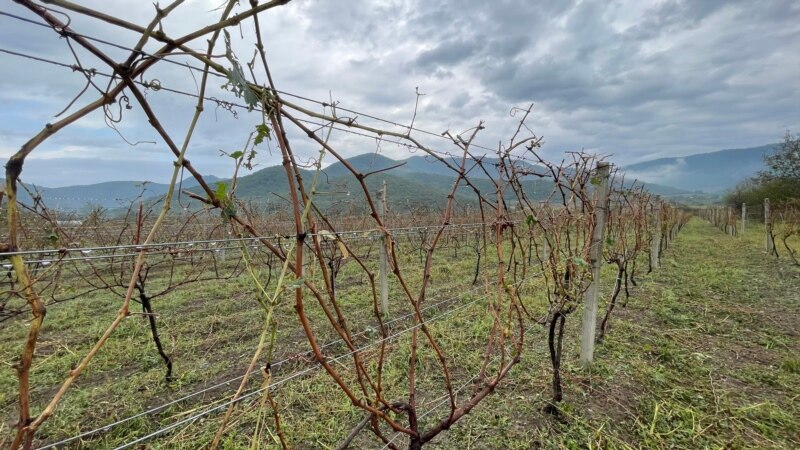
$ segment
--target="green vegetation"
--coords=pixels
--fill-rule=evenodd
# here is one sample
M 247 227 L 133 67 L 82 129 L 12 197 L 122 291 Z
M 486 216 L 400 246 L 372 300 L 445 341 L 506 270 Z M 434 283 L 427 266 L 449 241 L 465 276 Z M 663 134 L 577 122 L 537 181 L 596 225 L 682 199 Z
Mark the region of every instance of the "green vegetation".
M 378 154 L 363 154 L 348 159 L 348 163 L 361 173 L 367 175 L 364 181 L 369 191 L 374 193 L 381 189 L 383 181 L 387 181 L 389 192 L 389 209 L 395 211 L 428 210 L 439 211 L 443 209 L 456 176 L 455 172 L 435 159 L 416 156 L 403 161 L 397 161 Z M 342 163 L 337 161 L 323 170 L 315 203 L 322 209 L 332 214 L 364 209 L 366 200 L 358 181 Z M 242 176 L 237 180 L 236 196 L 240 201 L 273 205 L 279 208 L 286 208 L 289 189 L 284 168 L 280 166 L 271 166 Z M 467 163 L 471 183 L 484 194 L 495 191 L 494 183 L 475 166 L 474 160 Z M 548 180 L 525 180 L 523 184 L 532 197 L 542 199 L 550 192 L 553 183 Z M 477 203 L 473 189 L 463 183 L 454 194 L 458 206 L 476 209 Z M 305 180 L 313 178 L 313 170 L 299 170 Z M 459 161 L 448 160 L 453 167 L 458 167 Z M 198 187 L 190 190 L 200 193 Z
M 538 409 L 547 398 L 546 355 L 527 353 L 512 382 L 502 387 L 486 406 L 474 412 L 438 441 L 438 448 L 531 448 L 564 449 L 595 448 L 684 448 L 762 448 L 785 449 L 800 447 L 800 374 L 798 370 L 800 346 L 796 333 L 800 311 L 800 271 L 786 262 L 769 258 L 763 250 L 763 234 L 753 229 L 743 237 L 730 237 L 697 218 L 688 223 L 662 261 L 662 270 L 641 279 L 628 304 L 613 320 L 610 333 L 596 355 L 597 364 L 590 373 L 579 370 L 577 363 L 579 324 L 572 322 L 563 414 L 559 421 L 542 415 Z
M 665 254 L 660 271 L 640 278 L 627 307 L 618 309 L 591 371 L 582 371 L 577 365 L 579 318 L 568 320 L 564 369 L 565 400 L 558 418 L 540 412 L 549 397 L 549 365 L 545 329 L 534 324 L 527 336 L 528 350 L 508 381 L 469 415 L 433 442 L 433 448 L 797 448 L 800 431 L 800 359 L 796 331 L 800 308 L 800 270 L 761 251 L 763 235 L 757 228 L 739 237 L 729 237 L 699 219 L 693 219 Z M 241 374 L 258 336 L 260 312 L 252 299 L 252 286 L 243 278 L 220 283 L 196 285 L 175 292 L 155 303 L 163 338 L 175 360 L 177 380 L 167 385 L 163 380 L 163 366 L 150 341 L 144 318 L 130 317 L 98 357 L 38 437 L 50 441 L 76 434 Z M 467 385 L 481 356 L 479 348 L 490 323 L 481 319 L 484 300 L 468 292 L 471 275 L 474 265 L 466 249 L 437 260 L 431 301 L 456 296 L 459 303 L 439 306 L 428 314 L 448 314 L 430 327 L 441 339 L 454 368 L 455 385 Z M 289 442 L 296 448 L 333 448 L 362 417 L 321 370 L 311 370 L 274 390 Z M 103 294 L 51 308 L 34 368 L 34 398 L 45 398 L 103 328 L 102 317 L 112 316 L 117 302 Z M 211 401 L 219 403 L 230 397 L 232 386 L 224 386 L 153 415 L 141 417 L 75 446 L 79 448 L 109 448 L 196 413 Z M 0 374 L 1 445 L 12 423 L 16 377 L 12 367 L 24 330 L 21 322 L 4 324 L 0 357 L 5 364 Z M 304 339 L 293 318 L 291 302 L 284 302 L 279 322 L 280 358 L 293 358 L 273 372 L 276 379 L 312 366 Z M 156 448 L 196 448 L 212 439 L 220 416 L 214 413 L 201 420 L 184 424 L 153 442 Z M 259 396 L 241 405 L 232 425 L 237 432 L 226 434 L 225 448 L 248 448 L 259 413 Z M 368 316 L 369 298 L 363 294 L 363 280 L 349 279 L 346 264 L 341 273 L 343 306 L 354 320 Z M 402 362 L 409 357 L 400 350 L 387 359 L 386 386 L 404 386 Z M 433 408 L 441 403 L 436 390 L 442 380 L 430 376 L 420 387 L 423 402 Z M 354 448 L 381 447 L 368 432 L 355 440 Z M 604 270 L 604 290 L 607 297 L 615 271 L 609 264 Z M 421 377 L 428 363 L 435 375 L 431 354 L 422 354 Z M 423 420 L 432 420 L 447 410 L 445 404 Z M 400 301 L 391 307 L 398 315 L 406 312 Z M 343 354 L 344 346 L 330 347 L 329 354 Z M 322 311 L 311 309 L 311 320 L 319 320 Z M 264 380 L 258 375 L 250 387 L 256 387 Z M 366 328 L 363 343 L 374 339 Z M 417 255 L 408 255 L 407 261 L 412 266 Z M 408 326 L 398 322 L 396 331 Z M 324 343 L 333 336 L 319 336 Z
M 771 202 L 780 202 L 800 198 L 800 136 L 793 135 L 787 130 L 782 143 L 778 145 L 777 151 L 773 154 L 768 154 L 764 156 L 767 169 L 739 185 L 725 197 L 726 203 L 737 206 L 743 203 L 760 206 L 765 198 L 769 198 Z

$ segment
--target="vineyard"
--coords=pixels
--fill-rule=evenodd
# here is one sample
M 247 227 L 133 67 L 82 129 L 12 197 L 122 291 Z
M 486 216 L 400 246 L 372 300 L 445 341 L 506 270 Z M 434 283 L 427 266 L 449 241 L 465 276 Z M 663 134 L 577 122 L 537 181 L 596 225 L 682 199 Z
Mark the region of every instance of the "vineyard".
M 647 192 L 603 157 L 576 151 L 555 162 L 542 157 L 543 139 L 530 129 L 533 105 L 510 109 L 516 127 L 490 131 L 480 122 L 460 131 L 433 131 L 416 128 L 417 106 L 406 124 L 280 90 L 274 83 L 263 40 L 270 36 L 262 17 L 279 13 L 288 0 L 224 2 L 217 21 L 182 35 L 170 35 L 164 21 L 182 13 L 182 0 L 158 7 L 146 28 L 64 0 L 16 2 L 38 19 L 3 14 L 62 37 L 74 60 L 62 62 L 6 51 L 30 63 L 84 74 L 87 83 L 58 117 L 25 143 L 6 165 L 2 235 L 3 280 L 0 289 L 0 448 L 388 448 L 763 447 L 788 448 L 798 444 L 798 264 L 800 213 L 797 203 L 745 205 L 739 213 L 730 208 L 682 208 Z M 175 162 L 168 191 L 157 199 L 142 194 L 116 209 L 69 215 L 49 207 L 35 188 L 23 183 L 26 159 L 50 137 L 98 112 L 115 125 L 132 109 L 143 115 Z M 362 168 L 343 156 L 353 141 L 378 153 L 384 144 L 419 153 L 450 174 L 445 195 L 403 208 L 390 207 L 393 186 L 385 181 L 399 166 Z M 222 152 L 232 165 L 231 178 L 213 185 L 190 160 L 205 114 L 224 120 L 254 122 L 240 149 Z M 282 191 L 277 206 L 241 200 L 238 182 L 265 152 L 280 154 Z M 192 100 L 185 129 L 167 127 L 151 98 L 175 95 Z M 74 15 L 138 36 L 133 47 L 103 41 L 71 27 Z M 188 70 L 180 85 L 163 84 L 151 73 L 170 63 Z M 348 186 L 332 185 L 326 168 L 333 162 L 343 168 Z M 495 149 L 477 144 L 479 135 L 506 132 Z M 84 66 L 79 53 L 103 64 L 101 68 Z M 301 148 L 315 148 L 314 158 L 301 157 Z M 247 55 L 239 50 L 248 28 Z

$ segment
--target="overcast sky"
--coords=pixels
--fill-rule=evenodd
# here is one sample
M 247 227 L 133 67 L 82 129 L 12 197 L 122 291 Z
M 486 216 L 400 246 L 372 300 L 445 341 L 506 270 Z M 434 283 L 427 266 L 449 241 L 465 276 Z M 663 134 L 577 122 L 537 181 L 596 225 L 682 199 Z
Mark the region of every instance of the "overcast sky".
M 477 141 L 493 149 L 513 133 L 515 121 L 510 109 L 536 103 L 527 125 L 544 139 L 543 156 L 559 160 L 564 151 L 580 149 L 610 155 L 620 165 L 655 158 L 761 145 L 779 141 L 786 129 L 800 132 L 800 1 L 643 1 L 417 0 L 297 0 L 263 14 L 263 37 L 278 89 L 322 100 L 335 99 L 342 107 L 408 124 L 412 118 L 416 86 L 422 94 L 415 126 L 438 133 L 468 129 L 484 119 L 487 127 Z M 154 141 L 131 146 L 106 125 L 102 113 L 95 114 L 58 133 L 30 155 L 21 179 L 50 187 L 114 180 L 166 181 L 171 170 L 170 155 L 131 97 L 131 110 L 123 109 L 118 131 L 129 141 Z M 5 159 L 55 117 L 85 85 L 82 74 L 0 52 L 0 157 Z M 209 103 L 188 155 L 201 172 L 224 177 L 232 172 L 230 159 L 219 156 L 219 150 L 232 151 L 241 147 L 260 117 L 240 110 L 236 116 Z M 0 15 L 0 48 L 73 64 L 68 45 L 52 31 Z M 147 93 L 155 111 L 179 143 L 193 114 L 193 99 L 163 91 Z M 164 24 L 165 33 L 175 37 L 215 21 L 221 0 L 195 1 L 180 6 Z M 411 155 L 406 148 L 335 132 L 331 142 L 346 155 L 378 151 L 397 160 Z M 145 26 L 152 17 L 152 3 L 139 0 L 80 2 Z M 73 30 L 132 47 L 138 37 L 71 13 Z M 190 70 L 162 62 L 145 79 L 158 79 L 163 86 L 196 93 Z M 253 31 L 250 23 L 232 31 L 235 51 L 243 62 L 253 57 Z M 302 159 L 315 156 L 316 148 L 294 130 L 289 136 Z M 256 162 L 262 167 L 278 164 L 278 157 L 265 146 Z M 14 2 L 4 2 L 0 11 L 32 18 L 36 17 Z M 211 95 L 231 100 L 231 94 L 220 89 L 223 79 L 211 79 Z M 79 50 L 83 65 L 107 71 L 99 61 Z M 426 143 L 450 151 L 446 141 L 419 134 Z M 128 55 L 121 50 L 97 44 L 118 60 Z M 96 98 L 90 90 L 70 111 Z M 191 44 L 204 49 L 204 39 Z M 359 115 L 359 123 L 375 123 Z M 321 112 L 320 105 L 304 104 Z

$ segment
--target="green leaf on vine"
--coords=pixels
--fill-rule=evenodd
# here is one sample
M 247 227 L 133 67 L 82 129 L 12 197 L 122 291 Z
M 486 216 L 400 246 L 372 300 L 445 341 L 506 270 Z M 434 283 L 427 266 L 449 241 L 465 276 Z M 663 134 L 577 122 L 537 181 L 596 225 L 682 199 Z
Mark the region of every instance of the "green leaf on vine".
M 223 30 L 226 49 L 226 56 L 232 66 L 227 73 L 228 83 L 222 87 L 229 89 L 238 97 L 243 98 L 251 111 L 259 102 L 259 98 L 255 91 L 250 86 L 247 80 L 242 67 L 236 58 L 231 48 L 231 44 L 230 35 L 227 30 Z
M 234 205 L 232 201 L 226 199 L 223 207 L 221 212 L 221 216 L 223 220 L 227 223 L 230 219 L 236 216 L 236 211 Z
M 218 200 L 223 201 L 226 197 L 227 188 L 227 184 L 223 182 L 217 182 L 216 187 L 215 196 Z
M 582 268 L 585 268 L 589 266 L 589 264 L 583 259 L 579 257 L 576 256 L 572 258 L 573 262 L 578 266 Z
M 526 219 L 526 223 L 529 227 L 533 227 L 534 225 L 538 223 L 538 219 L 533 215 L 529 215 Z
M 256 125 L 256 134 L 254 142 L 256 146 L 257 145 L 262 144 L 265 138 L 271 140 L 270 129 L 266 124 L 263 123 Z

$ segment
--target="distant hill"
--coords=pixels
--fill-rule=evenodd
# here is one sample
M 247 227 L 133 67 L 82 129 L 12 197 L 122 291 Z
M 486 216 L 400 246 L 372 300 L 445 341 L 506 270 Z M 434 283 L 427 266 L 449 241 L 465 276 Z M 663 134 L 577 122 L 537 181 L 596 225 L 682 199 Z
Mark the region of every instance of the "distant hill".
M 30 190 L 37 190 L 48 207 L 55 210 L 68 211 L 80 211 L 89 209 L 97 206 L 110 209 L 125 207 L 133 200 L 140 196 L 147 198 L 163 196 L 167 192 L 168 184 L 150 182 L 144 183 L 140 181 L 114 181 L 85 185 L 80 185 L 52 188 L 43 186 L 29 185 Z M 31 198 L 24 189 L 19 188 L 18 193 L 21 202 L 31 204 Z M 183 187 L 187 189 L 198 185 L 193 178 L 189 178 L 184 181 Z M 213 183 L 221 179 L 212 175 L 205 178 L 209 183 Z M 6 180 L 2 180 L 3 186 Z
M 773 151 L 777 144 L 758 147 L 728 150 L 682 157 L 656 159 L 623 167 L 627 184 L 635 179 L 652 193 L 668 197 L 690 200 L 699 195 L 705 198 L 730 188 L 764 168 L 763 156 Z M 416 155 L 400 162 L 381 155 L 370 152 L 347 159 L 348 164 L 367 176 L 365 182 L 370 192 L 378 192 L 384 179 L 388 183 L 390 209 L 406 210 L 424 207 L 441 208 L 445 203 L 456 174 L 440 161 L 428 155 Z M 126 206 L 141 195 L 147 202 L 158 202 L 167 191 L 168 185 L 163 183 L 143 183 L 134 181 L 115 181 L 103 183 L 55 188 L 37 187 L 47 205 L 53 209 L 65 211 L 85 211 L 94 205 L 115 210 Z M 316 204 L 325 209 L 340 210 L 364 206 L 364 197 L 358 181 L 340 161 L 325 168 L 320 175 Z M 286 206 L 289 190 L 285 172 L 281 166 L 272 166 L 240 177 L 237 182 L 236 195 L 239 200 L 265 205 Z M 495 189 L 491 178 L 497 179 L 496 159 L 484 158 L 486 174 L 471 159 L 467 163 L 470 181 L 482 193 L 490 195 Z M 532 179 L 525 182 L 524 188 L 534 199 L 541 200 L 550 192 L 552 186 L 547 179 Z M 476 205 L 476 197 L 471 187 L 463 185 L 456 191 L 455 200 L 459 206 Z M 201 193 L 194 179 L 188 178 L 183 182 L 182 189 Z M 207 175 L 206 180 L 212 187 L 219 181 L 230 185 L 230 181 Z M 308 188 L 314 172 L 309 170 L 300 170 Z M 453 166 L 458 166 L 460 162 L 456 157 L 447 157 Z M 30 198 L 21 190 L 20 199 L 29 204 Z M 202 204 L 193 200 L 193 208 L 200 208 Z M 537 166 L 529 165 L 530 169 L 537 170 Z
M 386 179 L 389 193 L 389 208 L 395 210 L 407 210 L 428 207 L 440 210 L 445 204 L 455 178 L 455 172 L 440 161 L 430 156 L 414 156 L 405 160 L 393 160 L 380 154 L 363 154 L 347 159 L 348 164 L 366 176 L 365 183 L 369 191 L 374 194 L 381 189 L 382 183 Z M 342 210 L 354 206 L 358 207 L 366 203 L 359 183 L 342 162 L 337 162 L 323 169 L 318 182 L 316 204 L 324 209 Z M 236 196 L 240 200 L 273 205 L 287 205 L 289 190 L 284 169 L 274 165 L 239 178 L 236 188 Z M 486 172 L 493 178 L 497 179 L 496 159 L 485 158 L 484 163 L 485 172 L 472 160 L 467 161 L 466 168 L 469 172 L 470 183 L 484 195 L 494 196 L 495 185 Z M 551 192 L 552 184 L 547 178 L 538 179 L 532 177 L 523 183 L 525 190 L 533 200 L 543 200 Z M 463 182 L 455 193 L 456 205 L 477 205 L 476 195 L 472 188 Z M 649 191 L 664 196 L 686 195 L 688 191 L 663 185 L 638 182 Z M 300 170 L 308 190 L 313 176 L 313 171 Z M 451 158 L 448 162 L 457 167 L 461 162 Z M 200 193 L 195 187 L 192 191 Z
M 445 198 L 448 192 L 443 189 L 441 177 L 432 176 L 423 180 L 402 176 L 390 171 L 366 177 L 365 182 L 369 190 L 374 193 L 381 189 L 383 180 L 388 183 L 390 208 L 404 207 L 418 207 L 422 205 L 439 206 L 439 200 Z M 289 189 L 286 174 L 281 166 L 266 168 L 240 178 L 237 183 L 236 197 L 242 200 L 265 204 L 287 205 L 286 201 L 289 197 Z M 325 170 L 320 175 L 317 187 L 316 203 L 326 209 L 334 207 L 343 210 L 355 205 L 362 205 L 365 200 L 359 182 L 343 167 L 336 166 Z M 307 190 L 310 189 L 313 172 L 304 170 L 300 172 Z M 371 171 L 356 161 L 359 170 L 365 172 Z M 452 185 L 452 178 L 447 181 Z M 199 191 L 195 187 L 192 191 Z
M 759 171 L 766 168 L 763 159 L 764 155 L 774 152 L 778 144 L 771 144 L 757 147 L 723 150 L 709 153 L 697 154 L 683 157 L 663 158 L 642 162 L 624 167 L 627 177 L 634 178 L 650 183 L 672 186 L 689 191 L 702 191 L 706 193 L 718 193 L 730 189 L 740 182 L 754 175 Z
M 427 155 L 416 155 L 403 160 L 393 160 L 385 156 L 372 153 L 360 155 L 348 159 L 348 163 L 360 171 L 365 173 L 400 165 L 390 170 L 393 175 L 408 177 L 422 174 L 444 176 L 453 179 L 455 172 L 433 156 Z M 476 160 L 468 159 L 465 166 L 471 179 L 489 179 L 488 175 L 476 165 Z M 481 160 L 486 171 L 493 179 L 497 179 L 498 175 L 497 165 L 498 159 L 485 157 Z M 331 176 L 341 176 L 349 173 L 341 162 L 337 162 L 324 169 Z M 460 168 L 461 158 L 452 156 L 442 156 L 452 167 Z M 533 168 L 533 165 L 522 162 L 527 168 Z
M 395 210 L 406 210 L 426 207 L 442 209 L 453 184 L 456 174 L 439 161 L 422 157 L 413 157 L 403 161 L 399 161 L 375 154 L 362 154 L 347 160 L 348 164 L 367 176 L 365 182 L 369 191 L 374 194 L 381 189 L 383 181 L 387 182 L 389 194 L 389 208 Z M 336 162 L 323 170 L 318 181 L 316 203 L 324 209 L 342 210 L 363 205 L 365 200 L 360 184 L 342 162 Z M 272 166 L 238 178 L 235 195 L 241 200 L 265 204 L 287 204 L 289 190 L 285 172 L 281 166 Z M 493 182 L 484 174 L 478 174 L 476 169 L 470 175 L 470 182 L 484 194 L 491 194 L 494 190 Z M 455 202 L 461 206 L 478 205 L 474 191 L 462 183 L 455 195 Z M 526 182 L 526 188 L 535 198 L 537 192 L 543 195 L 549 192 L 549 183 L 540 180 Z M 300 170 L 308 190 L 314 173 L 307 170 Z M 199 192 L 199 188 L 192 188 L 194 192 Z
M 629 187 L 643 187 L 648 192 L 652 194 L 668 197 L 677 196 L 682 196 L 690 194 L 692 192 L 685 190 L 669 186 L 653 183 L 648 183 L 637 180 L 634 182 L 630 182 L 627 179 L 624 186 Z

